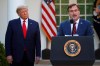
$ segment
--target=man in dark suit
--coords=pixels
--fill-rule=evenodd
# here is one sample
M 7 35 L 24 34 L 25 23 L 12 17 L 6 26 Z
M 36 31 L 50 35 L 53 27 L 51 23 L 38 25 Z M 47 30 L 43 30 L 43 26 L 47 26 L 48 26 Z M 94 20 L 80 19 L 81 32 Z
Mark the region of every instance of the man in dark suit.
M 17 15 L 18 13 L 19 18 L 11 20 L 12 21 L 9 21 L 6 33 L 5 39 L 5 43 L 6 55 L 8 63 L 10 63 L 11 66 L 34 66 L 34 62 L 37 63 L 39 62 L 41 53 L 41 48 L 40 33 L 39 26 L 37 22 L 31 19 L 29 19 L 28 10 L 27 6 L 20 6 L 16 9 Z
M 76 4 L 70 4 L 68 7 L 69 17 L 70 15 L 70 20 L 67 20 L 61 23 L 58 31 L 58 36 L 92 36 L 93 34 L 92 24 L 87 20 L 85 20 L 81 18 L 80 17 L 80 10 L 78 5 Z

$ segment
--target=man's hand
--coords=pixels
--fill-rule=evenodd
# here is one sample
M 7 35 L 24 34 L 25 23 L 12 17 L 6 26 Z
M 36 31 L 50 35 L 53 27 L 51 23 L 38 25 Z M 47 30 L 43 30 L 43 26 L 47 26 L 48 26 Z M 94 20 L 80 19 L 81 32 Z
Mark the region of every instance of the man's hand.
M 13 59 L 11 55 L 6 57 L 8 58 L 7 59 L 8 63 L 12 64 Z
M 35 64 L 38 64 L 40 60 L 40 57 L 36 57 L 35 60 Z

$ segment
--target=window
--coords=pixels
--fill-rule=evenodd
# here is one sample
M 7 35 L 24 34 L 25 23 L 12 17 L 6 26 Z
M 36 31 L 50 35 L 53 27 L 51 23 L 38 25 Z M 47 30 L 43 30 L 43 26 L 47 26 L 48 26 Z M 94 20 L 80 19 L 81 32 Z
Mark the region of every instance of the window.
M 59 26 L 60 23 L 69 18 L 68 14 L 67 9 L 69 2 L 69 0 L 55 0 L 56 13 L 56 17 L 57 25 Z
M 59 24 L 65 20 L 69 19 L 69 17 L 67 9 L 69 2 L 69 0 L 55 0 L 56 14 L 57 27 L 58 25 L 59 27 Z M 92 18 L 92 12 L 93 4 L 94 0 L 77 0 L 77 2 L 80 8 L 80 11 L 81 15 L 80 13 L 81 18 L 83 18 L 91 21 L 91 23 L 93 19 Z
M 83 18 L 92 22 L 93 20 L 92 16 L 93 4 L 94 0 L 77 0 L 77 2 L 80 8 L 81 15 L 79 15 Z

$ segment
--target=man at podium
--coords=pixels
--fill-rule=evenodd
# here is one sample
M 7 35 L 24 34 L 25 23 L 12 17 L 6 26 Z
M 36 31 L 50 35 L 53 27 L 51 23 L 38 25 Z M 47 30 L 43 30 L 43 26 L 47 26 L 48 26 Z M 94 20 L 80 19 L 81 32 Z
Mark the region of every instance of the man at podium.
M 76 4 L 70 4 L 68 7 L 69 17 L 70 15 L 70 20 L 67 20 L 61 23 L 59 28 L 58 33 L 56 37 L 52 37 L 51 51 L 50 60 L 53 66 L 92 66 L 94 64 L 95 60 L 94 50 L 93 33 L 94 33 L 93 30 L 91 22 L 87 21 L 89 20 L 85 20 L 81 18 L 80 17 L 80 10 L 78 5 Z M 68 36 L 67 38 L 64 36 Z
M 70 4 L 67 9 L 70 17 L 70 20 L 66 20 L 60 24 L 60 26 L 58 30 L 58 34 L 56 35 L 61 36 L 92 36 L 94 32 L 93 31 L 92 25 L 90 21 L 82 19 L 81 17 L 80 19 L 80 9 L 78 5 L 76 4 Z

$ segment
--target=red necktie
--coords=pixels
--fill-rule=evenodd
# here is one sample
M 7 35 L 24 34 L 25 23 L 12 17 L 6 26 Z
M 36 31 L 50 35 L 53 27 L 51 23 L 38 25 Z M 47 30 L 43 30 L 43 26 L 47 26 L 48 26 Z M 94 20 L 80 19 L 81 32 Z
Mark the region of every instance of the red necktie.
M 23 31 L 24 38 L 26 38 L 26 35 L 27 31 L 25 22 L 26 22 L 24 19 L 22 27 Z
M 76 34 L 76 23 L 74 23 L 73 26 L 73 34 Z

